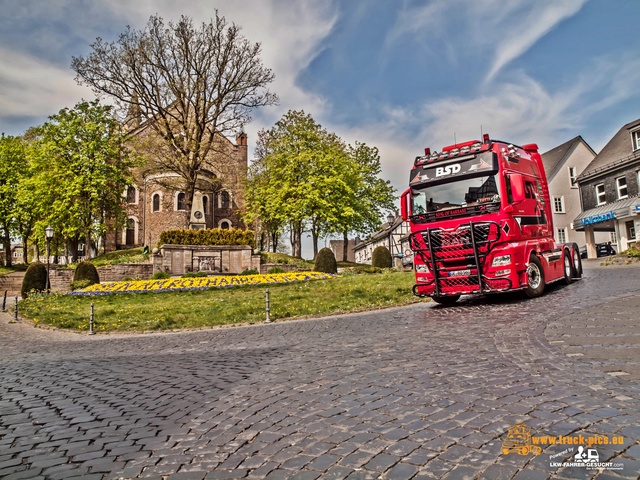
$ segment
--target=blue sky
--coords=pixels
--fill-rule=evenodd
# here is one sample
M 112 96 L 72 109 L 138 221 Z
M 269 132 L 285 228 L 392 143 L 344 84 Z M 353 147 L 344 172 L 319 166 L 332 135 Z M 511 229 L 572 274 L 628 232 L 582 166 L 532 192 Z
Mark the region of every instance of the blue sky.
M 246 38 L 262 43 L 264 63 L 277 74 L 272 88 L 280 97 L 280 105 L 256 111 L 252 122 L 246 129 L 252 143 L 258 129 L 271 127 L 288 109 L 303 109 L 329 130 L 334 131 L 348 143 L 361 141 L 380 147 L 384 176 L 401 192 L 406 188 L 412 159 L 428 146 L 439 151 L 443 145 L 480 137 L 481 130 L 497 138 L 519 144 L 537 143 L 544 152 L 580 134 L 597 152 L 622 125 L 640 117 L 640 9 L 636 0 L 437 0 L 425 1 L 355 0 L 329 1 L 257 0 L 229 1 L 192 0 L 185 2 L 162 0 L 0 0 L 0 131 L 16 136 L 61 109 L 94 96 L 88 89 L 76 85 L 70 57 L 86 55 L 97 36 L 114 41 L 127 25 L 141 29 L 152 13 L 175 21 L 182 13 L 199 21 L 209 21 L 216 9 L 229 20 L 241 25 Z

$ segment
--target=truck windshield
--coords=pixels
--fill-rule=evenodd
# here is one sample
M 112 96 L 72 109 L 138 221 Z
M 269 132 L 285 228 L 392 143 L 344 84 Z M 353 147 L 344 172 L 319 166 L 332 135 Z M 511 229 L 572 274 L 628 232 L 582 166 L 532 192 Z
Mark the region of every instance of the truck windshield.
M 475 213 L 479 209 L 467 207 L 495 204 L 499 205 L 500 201 L 499 175 L 490 174 L 443 183 L 436 185 L 426 185 L 421 188 L 412 189 L 413 204 L 412 213 L 416 215 L 432 214 L 434 218 L 451 214 L 458 214 Z M 458 212 L 453 211 L 461 209 L 465 210 Z

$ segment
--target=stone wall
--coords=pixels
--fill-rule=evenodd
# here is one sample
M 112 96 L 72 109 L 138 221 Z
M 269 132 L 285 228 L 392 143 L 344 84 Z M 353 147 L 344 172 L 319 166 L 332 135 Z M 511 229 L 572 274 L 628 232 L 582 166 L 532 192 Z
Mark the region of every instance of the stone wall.
M 101 282 L 121 281 L 126 278 L 137 279 L 150 279 L 153 274 L 153 264 L 129 264 L 125 263 L 121 264 L 98 267 L 97 269 L 99 276 Z M 74 269 L 58 268 L 55 266 L 51 266 L 50 273 L 51 291 L 66 292 L 70 291 L 70 284 L 73 280 L 74 273 Z
M 185 245 L 164 245 L 152 256 L 153 272 L 166 272 L 172 275 L 182 275 L 188 272 L 194 272 L 203 271 L 208 273 L 237 274 L 250 269 L 260 270 L 260 255 L 254 255 L 251 246 L 207 246 Z

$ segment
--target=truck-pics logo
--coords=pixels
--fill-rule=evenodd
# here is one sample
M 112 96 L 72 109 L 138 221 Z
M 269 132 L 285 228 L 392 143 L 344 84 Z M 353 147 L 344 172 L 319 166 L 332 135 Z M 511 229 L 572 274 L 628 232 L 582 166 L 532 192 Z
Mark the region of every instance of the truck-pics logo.
M 598 469 L 613 470 L 624 470 L 624 463 L 601 462 L 597 449 L 591 447 L 595 445 L 624 445 L 624 436 L 615 436 L 593 435 L 586 437 L 582 435 L 554 436 L 534 435 L 530 426 L 518 424 L 509 429 L 500 449 L 504 455 L 514 453 L 521 455 L 541 455 L 543 446 L 570 446 L 561 452 L 550 455 L 550 467 L 584 467 L 588 470 Z M 555 459 L 568 455 L 571 457 L 559 461 Z M 577 450 L 570 445 L 578 445 Z
M 520 455 L 527 455 L 531 453 L 535 455 L 538 455 L 542 453 L 542 449 L 540 446 L 534 445 L 532 443 L 531 427 L 524 425 L 516 425 L 508 430 L 507 436 L 504 440 L 501 449 L 504 454 L 516 453 Z
M 461 164 L 452 164 L 454 165 L 450 165 L 441 167 L 437 167 L 435 172 L 436 178 L 438 177 L 455 174 L 461 171 Z

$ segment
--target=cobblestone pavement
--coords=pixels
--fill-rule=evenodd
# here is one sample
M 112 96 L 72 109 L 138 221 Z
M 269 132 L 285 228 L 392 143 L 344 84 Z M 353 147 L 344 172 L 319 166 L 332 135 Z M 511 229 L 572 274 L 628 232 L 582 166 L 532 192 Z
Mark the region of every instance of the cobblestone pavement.
M 0 478 L 93 479 L 131 478 L 208 479 L 218 478 L 299 479 L 435 478 L 458 479 L 637 478 L 640 471 L 640 405 L 638 321 L 640 267 L 602 267 L 590 262 L 583 279 L 565 287 L 552 287 L 541 299 L 525 300 L 508 296 L 463 299 L 456 307 L 444 308 L 430 304 L 330 318 L 184 333 L 91 336 L 35 329 L 25 324 L 8 324 L 8 314 L 0 316 Z M 540 455 L 501 452 L 509 428 L 522 421 L 538 435 L 624 436 L 623 445 L 595 445 L 601 462 L 623 463 L 623 470 L 588 470 L 584 467 L 552 466 L 552 462 L 572 461 L 577 445 L 546 445 Z

